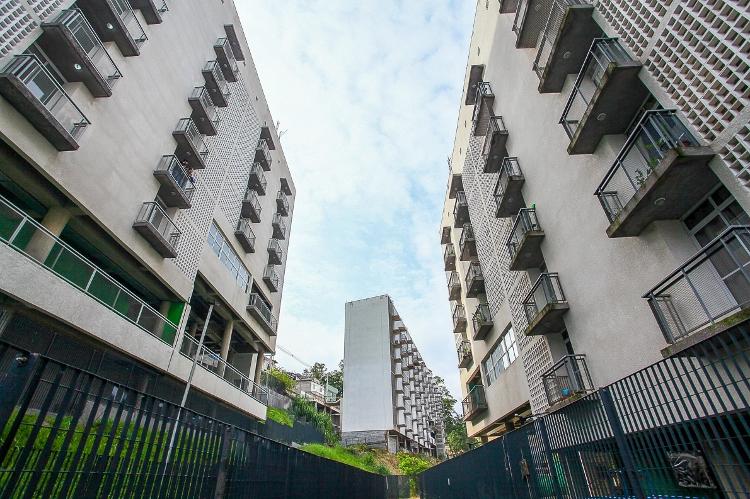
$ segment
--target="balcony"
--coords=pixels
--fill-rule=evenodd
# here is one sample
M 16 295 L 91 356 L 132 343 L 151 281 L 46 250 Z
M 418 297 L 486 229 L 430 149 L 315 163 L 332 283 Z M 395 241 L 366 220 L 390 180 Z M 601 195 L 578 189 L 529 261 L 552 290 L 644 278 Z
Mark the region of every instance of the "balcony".
M 280 189 L 277 194 L 276 202 L 277 206 L 277 213 L 278 213 L 285 217 L 289 215 L 289 202 L 286 195 Z
M 449 244 L 445 245 L 444 256 L 444 269 L 447 273 L 447 271 L 456 271 L 456 257 L 454 248 L 453 244 L 449 243 Z
M 260 222 L 261 206 L 256 192 L 252 189 L 248 188 L 245 193 L 242 203 L 241 210 L 241 217 L 249 220 L 254 223 Z
M 448 226 L 443 226 L 441 229 L 441 244 L 447 244 L 451 243 L 451 228 Z
M 475 298 L 480 294 L 485 293 L 485 283 L 482 271 L 479 262 L 471 262 L 465 277 L 466 291 L 466 296 L 470 298 Z
M 130 0 L 132 7 L 140 10 L 147 24 L 151 25 L 154 24 L 160 24 L 162 21 L 162 14 L 169 10 L 166 4 L 166 0 Z
M 484 386 L 480 385 L 475 385 L 470 390 L 466 398 L 462 401 L 463 411 L 463 418 L 465 422 L 473 419 L 480 413 L 484 411 L 488 408 L 485 396 Z
M 276 335 L 277 327 L 277 319 L 272 313 L 270 306 L 266 302 L 258 293 L 251 293 L 247 309 L 251 316 L 258 320 L 265 329 L 268 334 L 272 335 Z
M 164 258 L 175 258 L 177 255 L 177 245 L 180 239 L 181 233 L 164 209 L 155 202 L 144 202 L 132 227 L 150 243 L 153 248 Z
M 489 127 L 484 141 L 482 154 L 484 158 L 484 173 L 495 173 L 499 171 L 503 163 L 503 160 L 508 156 L 506 146 L 508 135 L 502 116 L 491 116 L 489 123 Z
M 278 240 L 271 238 L 269 242 L 267 249 L 268 255 L 268 260 L 269 264 L 278 265 L 282 264 L 283 256 L 283 250 Z
M 255 157 L 254 161 L 260 164 L 264 171 L 269 171 L 271 167 L 272 161 L 269 149 L 268 144 L 264 139 L 259 139 L 255 152 Z
M 476 103 L 477 93 L 477 88 L 483 77 L 485 66 L 483 65 L 472 65 L 469 71 L 469 78 L 467 84 L 467 88 L 465 96 L 465 105 L 473 105 Z
M 453 320 L 453 330 L 454 334 L 458 334 L 466 332 L 466 326 L 467 324 L 465 310 L 463 305 L 457 303 L 453 308 L 453 312 L 452 316 Z
M 18 55 L 13 57 L 0 73 L 0 93 L 42 135 L 59 151 L 68 151 L 77 150 L 79 146 L 77 140 L 90 122 L 55 79 L 34 55 Z
M 475 136 L 483 136 L 487 134 L 491 119 L 494 115 L 493 106 L 495 97 L 489 82 L 482 82 L 478 83 L 477 87 L 474 111 L 472 120 L 474 128 L 473 132 Z
M 271 292 L 276 292 L 279 290 L 280 280 L 274 265 L 269 263 L 265 268 L 263 278 L 263 280 Z
M 512 13 L 516 12 L 518 5 L 519 0 L 500 0 L 500 4 L 499 13 Z
M 449 185 L 448 189 L 449 199 L 454 199 L 458 191 L 463 191 L 462 174 L 451 174 L 450 176 Z
M 273 238 L 281 240 L 286 240 L 286 225 L 283 218 L 278 212 L 273 215 L 272 222 Z
M 462 261 L 474 261 L 478 260 L 476 244 L 474 233 L 471 224 L 464 224 L 459 241 L 460 259 Z
M 190 177 L 181 164 L 177 157 L 173 155 L 165 155 L 161 159 L 153 173 L 160 184 L 158 195 L 167 207 L 171 207 L 183 209 L 187 209 L 191 207 L 191 202 L 195 188 L 194 184 Z
M 208 88 L 213 103 L 220 107 L 227 107 L 228 103 L 228 99 L 231 94 L 228 84 L 224 76 L 219 64 L 215 59 L 207 62 L 202 71 L 206 88 Z
M 631 57 L 616 38 L 601 38 L 594 41 L 584 61 L 561 117 L 560 121 L 571 141 L 568 147 L 568 154 L 592 154 L 605 134 L 624 134 L 636 117 L 648 95 L 648 91 L 638 77 L 642 65 Z
M 746 320 L 750 306 L 750 226 L 730 226 L 643 296 L 648 302 L 667 343 L 674 344 L 689 337 L 696 342 Z
M 585 395 L 594 391 L 594 387 L 586 364 L 585 355 L 568 355 L 563 357 L 541 376 L 542 382 L 550 410 L 555 410 L 561 407 L 564 402 L 568 403 L 578 399 Z
M 709 193 L 719 181 L 708 165 L 715 155 L 710 148 L 702 147 L 677 117 L 674 110 L 647 111 L 626 142 L 609 171 L 595 192 L 610 223 L 607 232 L 609 237 L 637 236 L 653 221 L 679 219 Z
M 513 157 L 506 157 L 503 161 L 497 183 L 495 187 L 494 195 L 496 206 L 495 214 L 497 218 L 506 218 L 515 215 L 524 206 L 524 202 L 521 190 L 525 180 L 517 158 Z
M 196 169 L 202 169 L 206 167 L 206 158 L 210 152 L 205 144 L 203 135 L 199 131 L 194 121 L 190 118 L 183 118 L 178 123 L 177 127 L 173 132 L 173 136 L 177 143 L 177 148 L 174 154 L 182 161 L 186 161 L 191 168 Z
M 283 193 L 289 196 L 293 195 L 292 194 L 292 191 L 289 183 L 287 179 L 281 176 L 280 181 L 280 188 Z
M 262 167 L 257 163 L 253 163 L 250 169 L 248 181 L 248 187 L 256 192 L 261 195 L 266 195 L 266 189 L 267 183 Z
M 471 342 L 464 339 L 462 339 L 457 342 L 458 368 L 466 368 L 470 366 L 473 361 L 473 357 L 471 349 Z
M 541 273 L 523 303 L 524 310 L 528 325 L 525 331 L 526 336 L 560 333 L 565 327 L 563 315 L 570 309 L 561 287 L 557 273 Z
M 461 285 L 459 276 L 457 272 L 455 270 L 449 274 L 448 283 L 449 296 L 449 300 L 456 301 L 460 299 L 461 295 Z
M 602 36 L 602 30 L 592 17 L 594 10 L 593 2 L 589 0 L 554 0 L 538 46 L 537 54 L 533 67 L 540 80 L 538 89 L 540 93 L 558 92 L 562 90 L 567 75 L 578 73 L 590 47 L 593 40 L 598 37 Z
M 472 317 L 473 329 L 474 333 L 473 336 L 473 340 L 481 340 L 485 339 L 487 335 L 494 325 L 491 312 L 487 303 L 479 303 Z
M 516 34 L 516 48 L 535 48 L 540 35 L 546 25 L 551 9 L 552 4 L 554 0 L 519 0 L 518 3 L 512 29 Z
M 235 232 L 235 236 L 246 253 L 255 253 L 255 241 L 256 239 L 253 231 L 250 225 L 250 220 L 244 218 L 240 218 Z
M 90 22 L 94 30 L 102 41 L 115 43 L 122 54 L 127 57 L 139 55 L 141 46 L 147 39 L 145 32 L 129 3 L 128 0 L 78 0 L 76 4 Z
M 226 36 L 230 43 L 232 51 L 236 60 L 243 61 L 245 60 L 244 54 L 238 37 L 235 30 L 234 25 L 230 24 L 224 26 Z
M 55 66 L 67 81 L 83 83 L 94 97 L 108 97 L 112 95 L 112 88 L 114 84 L 122 75 L 91 26 L 79 9 L 67 9 L 62 11 L 49 22 L 42 23 L 43 35 L 38 39 L 38 43 Z
M 453 213 L 454 217 L 454 228 L 462 228 L 465 224 L 469 223 L 469 214 L 468 203 L 464 191 L 459 191 L 456 195 Z
M 216 55 L 216 59 L 219 64 L 225 79 L 230 82 L 236 82 L 239 71 L 235 57 L 228 39 L 224 37 L 217 40 L 214 45 L 214 50 Z
M 211 99 L 210 92 L 206 86 L 195 87 L 188 99 L 188 101 L 192 109 L 191 117 L 196 125 L 199 132 L 205 135 L 213 136 L 217 134 L 220 117 L 217 108 Z
M 506 245 L 508 249 L 509 257 L 509 269 L 515 271 L 527 270 L 531 268 L 538 268 L 542 266 L 544 262 L 544 258 L 540 246 L 545 235 L 537 219 L 535 208 L 522 208 L 519 212 L 516 218 Z

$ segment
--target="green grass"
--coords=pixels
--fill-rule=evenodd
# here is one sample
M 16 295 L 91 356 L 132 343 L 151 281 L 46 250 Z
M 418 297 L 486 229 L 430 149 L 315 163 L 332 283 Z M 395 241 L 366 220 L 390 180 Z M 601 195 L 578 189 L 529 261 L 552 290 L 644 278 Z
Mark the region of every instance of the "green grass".
M 322 444 L 306 444 L 300 448 L 306 452 L 328 459 L 352 466 L 369 472 L 384 475 L 392 474 L 385 465 L 378 463 L 373 452 L 369 451 L 360 451 L 338 445 L 332 447 Z
M 290 427 L 294 427 L 294 417 L 288 412 L 282 409 L 277 408 L 273 407 L 267 407 L 267 419 L 286 426 Z

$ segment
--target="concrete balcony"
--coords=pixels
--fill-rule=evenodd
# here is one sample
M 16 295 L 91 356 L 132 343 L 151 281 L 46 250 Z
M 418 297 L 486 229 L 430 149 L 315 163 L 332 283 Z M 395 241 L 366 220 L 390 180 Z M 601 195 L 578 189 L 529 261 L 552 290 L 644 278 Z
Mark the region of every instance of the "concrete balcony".
M 519 0 L 500 0 L 500 4 L 499 11 L 501 13 L 512 13 L 516 12 L 518 5 Z
M 144 202 L 134 223 L 133 228 L 150 243 L 153 248 L 164 258 L 175 258 L 177 255 L 177 245 L 181 236 L 181 232 L 164 210 L 157 202 Z
M 280 240 L 286 240 L 286 231 L 287 227 L 281 214 L 276 213 L 273 215 L 272 222 L 273 238 Z
M 467 89 L 465 95 L 465 105 L 473 105 L 476 103 L 477 93 L 477 88 L 483 77 L 485 66 L 483 65 L 471 65 L 469 72 L 469 78 L 467 84 Z
M 524 202 L 521 190 L 525 180 L 517 158 L 513 157 L 506 157 L 503 161 L 495 188 L 494 195 L 496 206 L 495 214 L 497 218 L 506 218 L 515 215 L 524 206 Z
M 82 82 L 88 89 L 94 97 L 108 97 L 112 95 L 112 87 L 122 75 L 117 66 L 111 58 L 91 26 L 79 9 L 67 9 L 62 11 L 50 21 L 40 24 L 44 34 L 36 41 L 51 61 L 66 80 L 70 82 Z
M 541 378 L 550 411 L 555 410 L 595 390 L 586 364 L 585 355 L 566 355 L 559 360 L 548 370 L 542 374 Z
M 585 58 L 593 40 L 598 37 L 602 36 L 602 30 L 592 17 L 594 10 L 593 2 L 589 0 L 554 0 L 538 46 L 536 58 L 533 67 L 540 80 L 538 89 L 540 93 L 558 92 L 562 90 L 566 77 L 570 74 L 577 74 Z
M 194 121 L 190 118 L 183 118 L 178 123 L 172 134 L 177 144 L 175 154 L 181 161 L 186 161 L 191 169 L 204 169 L 209 152 L 204 140 L 203 136 L 198 129 Z
M 560 121 L 571 141 L 568 147 L 568 154 L 589 154 L 594 152 L 603 136 L 610 134 L 621 134 L 626 132 L 636 117 L 648 95 L 648 91 L 638 77 L 642 65 L 631 57 L 616 38 L 600 38 L 594 40 L 581 68 L 561 117 Z
M 466 296 L 470 298 L 475 298 L 480 294 L 485 293 L 485 282 L 479 262 L 471 262 L 468 269 L 465 277 L 466 291 Z
M 515 271 L 525 270 L 542 267 L 544 259 L 541 249 L 541 243 L 545 235 L 537 219 L 535 208 L 522 208 L 519 212 L 516 218 L 506 245 L 508 249 L 509 257 L 509 269 Z
M 193 181 L 180 163 L 179 159 L 173 155 L 165 155 L 161 159 L 153 173 L 160 184 L 158 195 L 167 207 L 186 209 L 190 208 L 195 186 Z
M 449 274 L 448 280 L 449 300 L 452 301 L 456 301 L 460 299 L 461 295 L 461 285 L 459 276 L 457 272 L 455 270 Z
M 147 24 L 151 25 L 154 24 L 160 24 L 162 21 L 162 15 L 169 10 L 165 0 L 130 0 L 130 3 L 134 9 L 140 10 Z
M 259 139 L 255 152 L 255 156 L 254 161 L 260 164 L 264 171 L 270 171 L 272 160 L 269 149 L 268 144 L 264 139 Z
M 280 188 L 282 192 L 288 196 L 292 196 L 292 191 L 289 183 L 287 179 L 281 176 L 280 181 Z
M 206 63 L 202 71 L 206 87 L 209 91 L 211 96 L 212 102 L 219 107 L 227 107 L 231 93 L 227 82 L 220 67 L 220 64 L 215 60 L 211 60 Z
M 90 122 L 55 79 L 34 55 L 18 55 L 13 57 L 0 73 L 0 94 L 43 136 L 59 151 L 70 151 L 79 149 L 78 139 Z
M 524 310 L 528 325 L 525 331 L 526 336 L 560 333 L 565 327 L 563 316 L 570 309 L 561 287 L 557 273 L 541 273 L 523 303 Z
M 240 61 L 244 61 L 245 59 L 241 44 L 237 35 L 234 25 L 228 24 L 223 26 L 228 40 L 229 40 L 232 52 L 236 60 Z
M 444 256 L 444 271 L 456 271 L 456 257 L 454 247 L 452 243 L 448 243 L 450 244 L 445 245 Z
M 127 57 L 140 55 L 140 48 L 147 39 L 145 32 L 129 3 L 128 0 L 78 0 L 76 4 L 86 17 L 101 40 L 115 43 L 122 54 Z
M 637 236 L 655 220 L 678 220 L 707 195 L 718 184 L 718 179 L 708 165 L 715 155 L 711 149 L 700 145 L 678 118 L 674 110 L 647 111 L 626 142 L 603 180 L 595 192 L 610 223 L 607 232 L 609 237 Z
M 471 365 L 473 361 L 473 357 L 471 347 L 471 341 L 461 339 L 457 343 L 458 367 L 461 368 L 466 368 Z
M 269 264 L 278 265 L 282 264 L 283 258 L 283 250 L 278 240 L 271 238 L 269 242 L 267 249 L 268 255 L 268 260 Z
M 256 238 L 250 224 L 250 220 L 244 218 L 240 218 L 237 227 L 235 231 L 235 235 L 238 241 L 246 253 L 255 253 L 255 244 Z
M 241 217 L 249 220 L 254 223 L 258 223 L 261 219 L 260 217 L 262 208 L 256 192 L 252 189 L 248 188 L 245 193 L 242 203 L 241 212 Z
M 218 109 L 211 99 L 210 92 L 206 86 L 195 87 L 188 99 L 189 104 L 193 110 L 191 116 L 199 132 L 205 135 L 213 136 L 217 134 L 218 127 L 220 120 Z
M 459 242 L 460 260 L 463 261 L 477 261 L 478 259 L 475 236 L 471 224 L 465 224 L 462 231 Z
M 239 71 L 237 64 L 230 42 L 225 36 L 217 40 L 214 45 L 214 50 L 216 55 L 216 59 L 219 64 L 225 79 L 230 82 L 236 82 Z
M 478 304 L 472 317 L 473 331 L 473 340 L 484 340 L 494 325 L 491 313 L 488 304 L 484 303 Z
M 271 292 L 278 292 L 280 284 L 280 279 L 277 273 L 274 265 L 269 263 L 264 269 L 263 280 Z
M 450 176 L 448 189 L 449 199 L 454 199 L 458 191 L 463 191 L 462 174 L 451 174 Z
M 456 196 L 453 213 L 454 217 L 454 228 L 462 228 L 465 224 L 469 223 L 469 213 L 468 204 L 465 193 L 462 191 L 458 191 Z
M 463 417 L 464 421 L 469 421 L 475 418 L 479 414 L 487 410 L 488 406 L 486 400 L 484 387 L 481 385 L 475 385 L 470 390 L 466 398 L 462 401 L 463 411 Z
M 284 191 L 279 190 L 276 197 L 277 213 L 285 217 L 289 215 L 290 208 L 289 207 L 289 202 L 287 196 L 282 192 Z
M 248 313 L 256 319 L 264 328 L 268 334 L 275 336 L 277 329 L 277 319 L 273 314 L 270 307 L 260 295 L 256 293 L 251 293 L 247 309 Z
M 494 173 L 498 172 L 502 165 L 504 159 L 508 156 L 506 146 L 508 135 L 502 116 L 492 116 L 490 119 L 487 132 L 485 136 L 482 153 L 484 160 L 484 173 Z
M 447 244 L 451 243 L 451 229 L 449 226 L 445 226 L 441 228 L 441 244 Z
M 453 330 L 454 334 L 464 333 L 466 330 L 467 321 L 466 320 L 466 314 L 463 305 L 457 303 L 453 308 L 452 319 L 453 317 Z
M 494 115 L 493 107 L 495 96 L 489 82 L 483 81 L 478 83 L 472 120 L 473 124 L 473 134 L 476 136 L 485 136 L 489 128 L 491 119 Z
M 552 4 L 554 0 L 519 0 L 518 3 L 512 29 L 516 34 L 516 48 L 536 48 L 539 37 L 547 22 L 551 9 Z
M 260 164 L 256 162 L 250 168 L 249 176 L 248 181 L 248 187 L 260 195 L 265 195 L 266 193 L 267 181 L 264 173 L 262 168 Z

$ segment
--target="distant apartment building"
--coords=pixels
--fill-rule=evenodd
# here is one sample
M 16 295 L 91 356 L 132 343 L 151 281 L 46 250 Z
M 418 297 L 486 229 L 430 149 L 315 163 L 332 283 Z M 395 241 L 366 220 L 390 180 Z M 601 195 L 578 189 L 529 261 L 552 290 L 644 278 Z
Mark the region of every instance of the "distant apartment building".
M 342 439 L 345 444 L 359 443 L 387 448 L 391 452 L 404 450 L 442 456 L 445 450 L 443 425 L 440 410 L 442 402 L 436 389 L 432 373 L 423 360 L 396 308 L 387 294 L 346 303 L 345 308 L 344 379 L 344 395 L 341 402 Z
M 258 385 L 265 355 L 274 353 L 295 189 L 235 7 L 232 1 L 152 0 L 10 0 L 3 2 L 0 49 L 0 343 L 39 353 L 177 403 L 197 358 L 188 405 L 210 415 L 241 414 L 265 420 L 264 390 Z
M 571 0 L 478 0 L 441 223 L 441 237 L 469 435 L 489 438 L 521 424 L 527 416 L 556 410 L 571 401 L 717 333 L 716 323 L 747 307 L 750 297 L 748 219 L 750 208 L 750 129 L 747 46 L 750 39 L 747 4 L 727 1 Z
M 321 383 L 311 376 L 304 375 L 296 379 L 296 390 L 301 396 L 315 404 L 317 410 L 328 414 L 331 416 L 335 429 L 340 432 L 341 417 L 340 416 L 340 397 L 337 389 L 325 382 Z

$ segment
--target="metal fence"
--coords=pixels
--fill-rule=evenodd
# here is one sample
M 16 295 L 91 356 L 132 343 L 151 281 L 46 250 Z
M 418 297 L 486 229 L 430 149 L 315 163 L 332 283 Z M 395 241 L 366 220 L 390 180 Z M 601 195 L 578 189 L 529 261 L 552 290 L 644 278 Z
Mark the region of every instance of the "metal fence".
M 0 347 L 0 498 L 87 498 L 102 497 L 135 498 L 177 497 L 276 498 L 299 497 L 386 497 L 386 484 L 383 477 L 306 453 L 202 414 L 75 367 L 15 348 L 3 342 Z
M 749 323 L 745 322 L 599 390 L 579 398 L 558 410 L 543 416 L 476 449 L 432 468 L 420 475 L 421 498 L 582 498 L 586 497 L 689 498 L 745 498 L 750 497 L 750 333 Z

